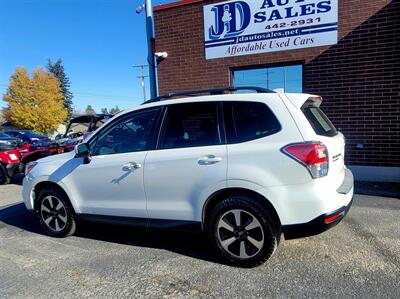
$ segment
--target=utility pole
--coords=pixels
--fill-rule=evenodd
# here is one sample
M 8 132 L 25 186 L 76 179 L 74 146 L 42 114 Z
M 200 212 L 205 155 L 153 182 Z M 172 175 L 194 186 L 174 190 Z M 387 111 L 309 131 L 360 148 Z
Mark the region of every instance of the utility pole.
M 136 77 L 140 79 L 141 79 L 141 84 L 143 91 L 144 103 L 147 99 L 146 97 L 146 93 L 145 78 L 149 77 L 147 76 L 145 76 L 144 68 L 149 66 L 147 65 L 142 64 L 140 65 L 133 65 L 134 68 L 140 68 L 141 70 L 141 75 Z
M 136 11 L 139 14 L 144 8 L 146 12 L 146 33 L 147 37 L 148 57 L 149 72 L 150 90 L 150 95 L 152 99 L 158 96 L 157 88 L 156 73 L 156 62 L 154 54 L 154 45 L 155 39 L 153 21 L 153 9 L 151 0 L 146 0 L 144 5 L 137 8 Z
M 158 96 L 157 88 L 156 75 L 156 67 L 155 63 L 154 50 L 153 48 L 155 36 L 154 37 L 153 18 L 153 14 L 152 1 L 150 0 L 146 0 L 146 30 L 147 34 L 148 52 L 149 75 L 150 77 L 150 90 L 151 98 L 154 98 Z

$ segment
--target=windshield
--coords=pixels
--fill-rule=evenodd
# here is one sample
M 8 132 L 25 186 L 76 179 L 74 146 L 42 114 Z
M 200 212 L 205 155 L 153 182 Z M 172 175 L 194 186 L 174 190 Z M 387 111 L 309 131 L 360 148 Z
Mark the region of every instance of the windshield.
M 12 137 L 4 133 L 0 132 L 0 138 L 9 138 Z

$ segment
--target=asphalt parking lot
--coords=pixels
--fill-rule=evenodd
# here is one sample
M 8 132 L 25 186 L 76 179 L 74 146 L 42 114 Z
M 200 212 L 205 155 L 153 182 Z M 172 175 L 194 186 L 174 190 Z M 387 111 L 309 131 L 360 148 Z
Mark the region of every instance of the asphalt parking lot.
M 277 252 L 267 264 L 253 269 L 234 268 L 218 263 L 208 245 L 206 238 L 202 235 L 154 231 L 146 231 L 123 227 L 92 224 L 85 224 L 75 236 L 64 239 L 55 239 L 43 235 L 35 218 L 24 209 L 20 194 L 21 186 L 14 184 L 0 187 L 0 298 L 51 298 L 92 297 L 109 298 L 132 297 L 167 298 L 216 297 L 220 298 L 321 297 L 400 298 L 400 199 L 356 195 L 353 207 L 343 222 L 331 230 L 316 237 L 282 242 Z

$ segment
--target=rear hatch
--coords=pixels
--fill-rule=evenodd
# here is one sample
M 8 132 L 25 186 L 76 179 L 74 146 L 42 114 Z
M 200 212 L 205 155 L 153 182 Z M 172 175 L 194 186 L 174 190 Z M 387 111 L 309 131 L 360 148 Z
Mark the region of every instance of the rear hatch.
M 329 162 L 329 167 L 328 176 L 344 176 L 345 168 L 344 160 L 345 146 L 345 139 L 343 134 L 337 130 L 319 106 L 323 100 L 319 97 L 309 97 L 300 108 L 316 134 L 316 139 L 324 144 L 328 150 Z M 340 185 L 341 181 L 338 182 Z

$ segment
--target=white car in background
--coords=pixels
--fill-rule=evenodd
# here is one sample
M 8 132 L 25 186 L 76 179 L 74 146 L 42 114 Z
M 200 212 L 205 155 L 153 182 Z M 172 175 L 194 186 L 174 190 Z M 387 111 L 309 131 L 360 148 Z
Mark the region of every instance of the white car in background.
M 237 88 L 230 87 L 169 95 L 150 101 L 139 107 L 122 113 L 94 132 L 86 142 L 77 145 L 74 152 L 48 157 L 27 165 L 23 187 L 23 196 L 26 207 L 37 215 L 45 231 L 54 237 L 64 237 L 73 234 L 80 219 L 136 225 L 146 228 L 200 230 L 208 233 L 212 244 L 218 254 L 228 263 L 249 268 L 263 263 L 274 253 L 282 234 L 288 239 L 318 234 L 339 223 L 351 206 L 353 194 L 353 176 L 344 163 L 345 140 L 320 109 L 321 97 L 305 94 L 292 94 L 278 93 L 264 89 L 247 87 Z M 252 89 L 258 93 L 226 93 Z M 206 93 L 210 96 L 192 96 Z M 186 95 L 193 97 L 175 99 Z

